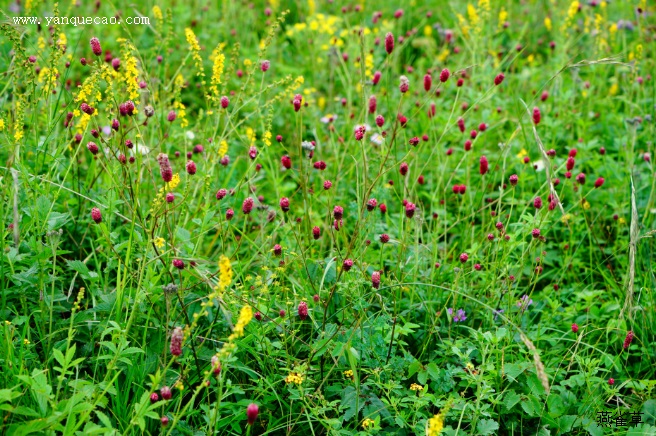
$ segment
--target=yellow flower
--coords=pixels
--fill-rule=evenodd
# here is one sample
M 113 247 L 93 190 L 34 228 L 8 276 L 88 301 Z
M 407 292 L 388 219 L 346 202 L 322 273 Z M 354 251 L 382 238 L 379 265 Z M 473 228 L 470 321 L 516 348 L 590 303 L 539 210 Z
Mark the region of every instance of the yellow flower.
M 227 141 L 223 140 L 220 143 L 218 151 L 218 155 L 221 157 L 225 156 L 227 154 L 228 150 L 228 145 Z
M 427 421 L 426 436 L 435 436 L 439 435 L 442 430 L 444 426 L 443 418 L 441 414 L 440 414 L 434 416 Z
M 4 130 L 5 126 L 5 124 L 4 119 L 0 118 L 0 132 Z
M 418 384 L 414 383 L 412 383 L 410 387 L 410 390 L 415 391 L 421 391 L 425 388 L 424 387 Z
M 289 375 L 285 378 L 285 382 L 288 384 L 294 384 L 301 385 L 304 379 L 301 373 L 293 371 L 289 373 Z
M 621 217 L 618 220 L 619 224 L 623 225 L 627 222 L 625 218 Z
M 163 20 L 163 16 L 161 8 L 159 6 L 155 5 L 152 9 L 152 10 L 154 16 L 158 21 Z
M 268 129 L 263 135 L 263 141 L 266 146 L 270 146 L 271 144 L 271 140 L 272 134 Z
M 473 27 L 476 32 L 480 32 L 481 28 L 479 25 L 480 20 L 480 16 L 479 18 L 476 8 L 471 4 L 467 4 L 467 13 L 469 24 Z
M 521 160 L 528 155 L 528 153 L 523 147 L 520 152 L 517 154 L 517 158 Z
M 636 60 L 640 60 L 642 58 L 642 54 L 643 48 L 642 44 L 638 44 L 635 49 L 635 56 Z
M 25 345 L 29 345 L 30 343 L 30 342 L 26 337 L 23 341 L 23 342 Z
M 591 206 L 589 202 L 586 199 L 583 204 L 584 211 L 585 210 L 589 210 Z
M 430 37 L 432 34 L 432 27 L 429 25 L 425 25 L 423 32 L 425 36 Z
M 219 43 L 212 53 L 212 57 L 213 63 L 211 83 L 210 89 L 212 93 L 212 96 L 215 100 L 219 98 L 219 92 L 218 85 L 222 83 L 221 78 L 224 70 L 225 56 L 222 52 L 223 46 L 226 44 L 222 43 Z
M 168 190 L 172 190 L 176 188 L 179 184 L 181 179 L 178 173 L 177 173 L 175 174 L 174 174 L 171 181 L 167 183 L 167 188 Z
M 572 217 L 571 214 L 568 213 L 564 215 L 560 219 L 563 224 L 567 224 L 568 222 L 571 218 Z
M 507 20 L 508 16 L 508 13 L 503 6 L 499 12 L 498 19 L 498 25 L 499 29 L 503 28 L 504 24 Z
M 251 127 L 247 127 L 246 130 L 246 136 L 251 144 L 252 145 L 255 143 L 256 137 L 255 131 Z
M 204 76 L 204 71 L 202 63 L 202 58 L 200 55 L 200 46 L 196 36 L 191 28 L 185 28 L 185 36 L 187 41 L 189 45 L 189 49 L 195 62 L 196 67 L 198 71 L 197 75 Z
M 154 243 L 157 248 L 161 248 L 164 247 L 165 243 L 165 242 L 164 238 L 160 237 L 156 237 L 158 238 L 155 238 Z
M 347 370 L 343 372 L 344 377 L 353 379 L 352 378 L 354 377 L 354 374 L 352 370 Z
M 363 420 L 362 424 L 362 428 L 366 430 L 375 426 L 375 421 L 369 418 L 367 418 Z
M 57 43 L 59 46 L 63 46 L 67 44 L 67 38 L 65 34 L 63 32 L 59 34 L 59 40 L 58 38 Z
M 240 337 L 244 335 L 244 330 L 247 324 L 251 321 L 253 317 L 253 313 L 252 309 L 249 305 L 245 305 L 247 306 L 242 307 L 237 323 L 234 328 L 232 336 L 236 337 Z
M 221 255 L 219 262 L 219 284 L 218 284 L 220 292 L 224 292 L 230 284 L 232 280 L 233 273 L 230 261 L 228 257 Z
M 566 29 L 570 27 L 573 21 L 573 20 L 579 9 L 580 3 L 576 0 L 571 3 L 567 12 L 567 17 L 563 25 L 563 28 Z
M 610 88 L 609 90 L 609 94 L 610 96 L 614 96 L 618 93 L 619 89 L 619 85 L 617 83 L 613 83 Z
M 544 22 L 544 24 L 547 30 L 550 31 L 552 30 L 552 22 L 550 18 L 551 17 L 545 17 Z

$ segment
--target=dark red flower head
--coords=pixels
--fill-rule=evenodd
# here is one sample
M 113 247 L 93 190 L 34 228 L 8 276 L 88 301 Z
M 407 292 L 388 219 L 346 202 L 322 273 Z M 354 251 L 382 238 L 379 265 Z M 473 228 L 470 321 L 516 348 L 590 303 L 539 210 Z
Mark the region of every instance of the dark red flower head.
M 255 422 L 259 413 L 259 408 L 256 404 L 252 403 L 247 407 L 247 416 L 248 424 L 252 426 Z
M 481 156 L 480 160 L 479 171 L 482 176 L 488 172 L 488 161 L 486 157 L 487 156 Z
M 380 80 L 381 76 L 381 72 L 380 71 L 376 71 L 374 74 L 373 79 L 372 81 L 374 86 L 378 84 Z
M 580 184 L 582 185 L 585 184 L 586 176 L 584 173 L 581 173 L 576 176 L 576 181 Z
M 391 54 L 394 48 L 394 37 L 392 33 L 388 32 L 385 37 L 385 47 L 387 54 Z
M 300 319 L 303 320 L 307 319 L 308 315 L 308 307 L 306 302 L 300 302 L 298 306 L 298 314 Z
M 407 218 L 411 218 L 413 217 L 416 210 L 416 206 L 414 203 L 408 202 L 407 202 L 405 206 L 405 214 Z
M 172 265 L 176 268 L 181 270 L 184 269 L 185 265 L 184 261 L 183 261 L 180 259 L 175 259 L 172 261 Z
M 91 216 L 94 222 L 99 223 L 102 221 L 102 217 L 101 212 L 98 208 L 92 208 L 91 212 Z
M 441 71 L 439 78 L 442 83 L 446 82 L 449 78 L 450 77 L 450 73 L 448 69 L 446 68 Z
M 534 199 L 534 203 L 533 203 L 535 208 L 538 209 L 542 208 L 543 204 L 541 197 L 540 198 L 539 196 Z
M 424 88 L 426 92 L 429 92 L 431 90 L 432 84 L 432 78 L 430 74 L 426 74 L 424 77 Z
M 378 289 L 380 286 L 381 277 L 380 276 L 380 272 L 378 271 L 374 271 L 371 276 L 371 280 L 373 288 Z
M 99 56 L 102 54 L 102 49 L 99 41 L 97 37 L 92 37 L 90 41 L 90 44 L 94 55 Z
M 499 85 L 502 83 L 505 77 L 503 73 L 499 73 L 494 79 L 494 84 L 498 86 Z
M 280 201 L 280 206 L 283 212 L 288 212 L 290 207 L 290 202 L 288 198 L 287 197 L 283 197 Z

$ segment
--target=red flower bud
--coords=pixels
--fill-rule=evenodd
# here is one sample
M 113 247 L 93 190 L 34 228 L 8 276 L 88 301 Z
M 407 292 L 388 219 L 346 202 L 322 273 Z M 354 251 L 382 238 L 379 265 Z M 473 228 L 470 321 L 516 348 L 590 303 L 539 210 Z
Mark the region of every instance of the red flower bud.
M 99 223 L 102 221 L 101 211 L 97 208 L 93 207 L 91 211 L 91 216 L 94 222 Z
M 100 44 L 100 43 L 97 37 L 92 37 L 90 41 L 90 44 L 94 55 L 99 56 L 102 54 L 102 50 Z
M 448 69 L 446 68 L 441 71 L 439 78 L 442 83 L 446 82 L 449 78 L 450 77 L 450 73 Z
M 385 47 L 387 54 L 391 54 L 394 48 L 394 38 L 393 34 L 390 32 L 386 34 L 385 39 Z
M 252 403 L 247 407 L 247 416 L 248 424 L 252 426 L 255 422 L 259 413 L 259 408 L 256 404 Z

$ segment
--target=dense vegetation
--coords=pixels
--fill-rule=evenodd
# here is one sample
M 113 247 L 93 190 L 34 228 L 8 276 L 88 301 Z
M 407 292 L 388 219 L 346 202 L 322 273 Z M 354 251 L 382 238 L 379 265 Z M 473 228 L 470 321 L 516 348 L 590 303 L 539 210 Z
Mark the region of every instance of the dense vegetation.
M 655 262 L 656 182 L 654 163 L 654 6 L 641 1 L 437 2 L 303 2 L 87 1 L 13 0 L 0 11 L 0 249 L 0 434 L 249 434 L 253 435 L 656 434 Z M 72 24 L 73 17 L 115 17 L 121 24 Z M 42 17 L 41 25 L 16 22 L 18 17 Z M 128 17 L 148 18 L 147 24 L 127 25 Z

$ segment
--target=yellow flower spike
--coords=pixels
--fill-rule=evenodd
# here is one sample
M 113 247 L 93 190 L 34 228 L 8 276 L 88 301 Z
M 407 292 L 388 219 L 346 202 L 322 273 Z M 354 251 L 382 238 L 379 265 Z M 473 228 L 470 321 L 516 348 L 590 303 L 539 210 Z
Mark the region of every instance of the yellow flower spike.
M 437 414 L 439 415 L 435 415 L 427 421 L 426 436 L 438 436 L 441 432 L 444 426 L 443 418 L 441 414 Z
M 201 77 L 205 75 L 202 62 L 202 58 L 200 55 L 200 46 L 196 36 L 191 28 L 185 28 L 185 36 L 187 41 L 189 45 L 189 49 L 192 54 L 192 58 L 194 59 L 197 70 L 198 70 L 197 75 Z
M 224 292 L 231 283 L 233 274 L 230 261 L 225 255 L 221 255 L 219 262 L 219 280 L 218 287 L 220 292 Z

